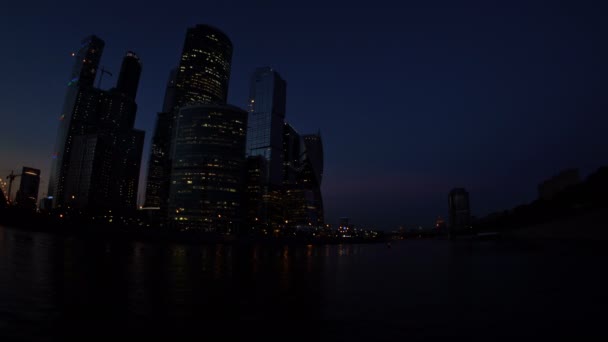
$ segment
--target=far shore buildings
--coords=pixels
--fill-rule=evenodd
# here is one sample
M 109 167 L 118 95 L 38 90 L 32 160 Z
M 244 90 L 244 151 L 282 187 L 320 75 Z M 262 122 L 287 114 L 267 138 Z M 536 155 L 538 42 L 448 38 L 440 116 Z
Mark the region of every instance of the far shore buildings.
M 38 169 L 27 167 L 23 167 L 20 180 L 20 185 L 15 198 L 15 202 L 18 207 L 25 209 L 31 210 L 35 210 L 37 206 L 40 180 L 40 170 Z
M 553 199 L 556 195 L 564 190 L 569 187 L 580 183 L 581 179 L 580 178 L 579 169 L 568 169 L 562 171 L 558 174 L 543 182 L 538 186 L 538 190 L 539 198 L 543 200 L 549 200 Z
M 450 191 L 448 197 L 449 219 L 448 233 L 451 236 L 470 233 L 471 229 L 471 215 L 469 197 L 469 193 L 463 188 L 455 188 Z

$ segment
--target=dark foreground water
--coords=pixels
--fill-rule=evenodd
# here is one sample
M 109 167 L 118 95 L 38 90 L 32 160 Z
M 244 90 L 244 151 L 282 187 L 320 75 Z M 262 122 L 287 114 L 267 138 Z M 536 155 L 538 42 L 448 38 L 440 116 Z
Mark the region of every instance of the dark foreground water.
M 64 335 L 75 335 L 86 341 L 102 336 L 159 336 L 240 337 L 248 340 L 279 336 L 285 341 L 297 339 L 346 341 L 363 340 L 399 340 L 423 336 L 473 336 L 491 340 L 519 335 L 536 335 L 541 338 L 572 336 L 607 336 L 608 314 L 608 248 L 568 243 L 531 243 L 422 240 L 393 243 L 391 249 L 384 244 L 316 246 L 271 246 L 189 245 L 134 242 L 108 242 L 22 231 L 0 227 L 0 340 L 63 340 Z

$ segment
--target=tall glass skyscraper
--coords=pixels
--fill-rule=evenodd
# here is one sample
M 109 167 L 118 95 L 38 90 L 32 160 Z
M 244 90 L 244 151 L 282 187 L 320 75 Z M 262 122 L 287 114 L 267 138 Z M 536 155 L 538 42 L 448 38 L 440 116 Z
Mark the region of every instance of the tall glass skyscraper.
M 245 164 L 245 139 L 247 123 L 247 112 L 236 107 L 227 105 L 208 105 L 202 104 L 182 107 L 179 111 L 176 123 L 169 203 L 169 217 L 171 226 L 180 230 L 198 230 L 208 232 L 233 232 L 239 226 L 242 215 L 241 203 L 243 192 Z
M 191 103 L 226 103 L 230 75 L 233 46 L 228 36 L 216 28 L 206 25 L 198 25 L 188 29 L 183 48 L 176 78 L 176 95 L 175 106 L 179 107 Z
M 283 128 L 286 109 L 286 83 L 278 73 L 269 67 L 263 67 L 255 70 L 251 80 L 250 89 L 248 130 L 247 135 L 247 156 L 263 156 L 266 160 L 266 184 L 275 186 L 282 184 L 282 170 L 283 164 L 282 147 Z
M 145 206 L 167 208 L 170 175 L 172 159 L 171 154 L 173 137 L 176 133 L 175 124 L 179 108 L 185 105 L 196 103 L 201 104 L 225 104 L 227 99 L 233 47 L 229 38 L 222 31 L 207 25 L 199 25 L 188 28 L 178 68 L 171 75 L 167 89 L 162 112 L 158 114 L 150 156 L 146 189 Z
M 155 207 L 160 208 L 161 204 L 161 198 L 164 199 L 165 205 L 168 198 L 168 185 L 167 178 L 170 172 L 169 158 L 168 155 L 171 144 L 171 139 L 174 115 L 172 110 L 174 106 L 176 94 L 176 85 L 177 69 L 172 69 L 167 83 L 163 105 L 163 111 L 158 113 L 157 116 L 148 163 L 147 178 L 146 180 L 145 207 Z
M 48 190 L 48 197 L 52 198 L 54 207 L 63 207 L 66 199 L 65 189 L 70 158 L 74 143 L 75 136 L 87 133 L 95 121 L 95 114 L 98 106 L 97 95 L 98 91 L 93 87 L 97 71 L 105 43 L 98 37 L 92 35 L 83 40 L 78 50 L 73 53 L 75 61 L 67 86 L 66 94 L 61 113 L 58 115 L 59 125 L 54 151 Z
M 117 86 L 107 91 L 93 87 L 95 69 L 99 63 L 103 41 L 96 37 L 90 37 L 76 55 L 75 70 L 81 70 L 81 78 L 74 78 L 70 82 L 58 133 L 58 149 L 55 155 L 48 195 L 53 197 L 55 207 L 66 209 L 84 209 L 88 211 L 110 210 L 125 211 L 136 209 L 137 190 L 144 135 L 143 131 L 133 129 L 137 107 L 135 99 L 141 72 L 141 63 L 137 55 L 129 51 L 124 57 Z

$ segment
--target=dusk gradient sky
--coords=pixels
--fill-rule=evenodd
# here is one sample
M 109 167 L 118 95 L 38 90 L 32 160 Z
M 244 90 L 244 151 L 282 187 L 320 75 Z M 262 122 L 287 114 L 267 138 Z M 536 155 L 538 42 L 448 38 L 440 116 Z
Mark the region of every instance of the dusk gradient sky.
M 288 82 L 287 119 L 301 134 L 321 131 L 325 152 L 323 191 L 327 221 L 335 224 L 340 216 L 349 216 L 354 224 L 393 229 L 400 224 L 430 226 L 438 215 L 447 215 L 447 192 L 454 187 L 465 187 L 470 192 L 473 215 L 481 216 L 536 199 L 537 183 L 565 168 L 580 167 L 583 176 L 608 162 L 608 24 L 606 7 L 599 2 L 521 1 L 347 1 L 168 1 L 106 1 L 48 1 L 6 2 L 0 5 L 0 176 L 27 165 L 42 169 L 42 188 L 46 191 L 58 120 L 73 60 L 70 56 L 85 35 L 96 34 L 107 42 L 101 64 L 115 75 L 103 78 L 102 89 L 115 85 L 124 51 L 133 50 L 142 58 L 143 70 L 139 91 L 136 127 L 147 132 L 142 168 L 146 167 L 156 112 L 160 110 L 169 70 L 177 65 L 187 27 L 202 23 L 216 26 L 229 36 L 234 46 L 229 102 L 245 109 L 251 73 L 259 66 L 272 66 Z

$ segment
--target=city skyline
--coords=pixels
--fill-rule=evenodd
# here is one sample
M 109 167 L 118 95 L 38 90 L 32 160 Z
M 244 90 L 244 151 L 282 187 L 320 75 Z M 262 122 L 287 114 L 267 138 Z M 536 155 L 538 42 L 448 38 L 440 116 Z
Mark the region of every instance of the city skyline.
M 289 121 L 301 132 L 322 131 L 326 156 L 323 190 L 327 221 L 333 223 L 345 215 L 355 223 L 389 230 L 402 223 L 431 224 L 438 215 L 447 216 L 446 194 L 453 187 L 465 187 L 471 195 L 472 215 L 479 216 L 535 199 L 537 184 L 559 170 L 569 167 L 579 167 L 586 173 L 607 162 L 595 149 L 601 150 L 607 147 L 600 134 L 607 121 L 598 114 L 606 107 L 600 94 L 605 88 L 600 81 L 607 68 L 600 62 L 607 54 L 606 47 L 597 46 L 602 31 L 585 26 L 575 29 L 577 22 L 559 22 L 559 14 L 572 9 L 551 7 L 553 12 L 538 14 L 539 7 L 530 4 L 522 13 L 480 5 L 480 10 L 512 24 L 500 30 L 489 21 L 477 17 L 471 27 L 452 21 L 458 32 L 476 32 L 481 26 L 489 32 L 472 34 L 464 42 L 448 32 L 446 23 L 433 28 L 417 20 L 409 25 L 382 26 L 368 32 L 345 18 L 345 29 L 333 24 L 337 9 L 316 16 L 325 32 L 312 31 L 310 39 L 297 26 L 297 20 L 282 33 L 273 32 L 268 26 L 252 24 L 255 32 L 249 32 L 235 20 L 221 15 L 227 8 L 219 8 L 208 17 L 189 15 L 171 20 L 167 30 L 152 44 L 143 33 L 151 26 L 145 19 L 141 28 L 130 26 L 126 15 L 118 20 L 115 27 L 107 23 L 78 21 L 75 26 L 54 28 L 45 33 L 56 37 L 60 43 L 51 47 L 51 42 L 37 46 L 48 59 L 16 58 L 20 49 L 29 49 L 13 39 L 13 49 L 0 60 L 6 78 L 4 91 L 6 106 L 3 118 L 13 119 L 8 112 L 20 112 L 10 130 L 5 133 L 0 151 L 0 173 L 26 166 L 41 169 L 42 189 L 47 188 L 50 171 L 50 156 L 67 76 L 72 60 L 69 56 L 83 36 L 94 32 L 107 42 L 101 64 L 113 72 L 114 77 L 105 76 L 101 89 L 108 89 L 118 78 L 117 56 L 125 50 L 135 50 L 145 63 L 137 102 L 139 106 L 135 128 L 147 131 L 142 165 L 146 166 L 155 116 L 161 107 L 167 75 L 175 65 L 187 26 L 207 22 L 230 35 L 235 47 L 229 102 L 246 109 L 249 78 L 255 68 L 268 65 L 276 69 L 289 85 L 287 110 Z M 430 12 L 424 8 L 408 8 L 435 23 L 448 15 L 448 8 Z M 33 83 L 28 72 L 18 79 L 13 69 L 45 74 L 39 83 Z M 579 8 L 580 20 L 599 25 L 594 15 Z M 396 65 L 409 50 L 414 52 L 406 67 L 399 69 Z M 377 16 L 391 14 L 387 9 L 372 11 L 371 22 L 382 22 Z M 258 52 L 248 40 L 255 34 L 262 37 L 255 42 L 266 48 Z M 35 104 L 25 101 L 22 94 L 41 94 Z M 325 58 L 315 54 L 296 55 L 309 49 L 325 52 Z M 32 134 L 21 148 L 8 147 L 18 145 L 26 132 Z M 252 10 L 280 10 L 268 3 Z M 406 42 L 397 41 L 394 32 L 406 34 Z M 286 22 L 296 14 L 290 12 L 277 21 Z M 569 79 L 566 85 L 556 86 L 554 80 Z M 384 52 L 380 57 L 370 53 L 372 48 Z M 394 63 L 388 70 L 377 62 Z M 28 40 L 32 33 L 22 32 L 22 39 Z M 566 49 L 558 36 L 572 45 Z M 145 188 L 140 180 L 140 202 Z M 465 7 L 453 9 L 464 16 Z M 377 33 L 386 33 L 389 38 L 377 38 Z M 294 37 L 291 43 L 283 41 L 290 34 Z M 441 53 L 451 54 L 451 59 L 443 59 Z M 369 47 L 368 51 L 357 50 L 358 46 Z M 530 81 L 524 84 L 526 73 L 530 74 Z M 295 50 L 289 55 L 280 48 Z M 522 68 L 521 74 L 509 74 Z M 393 79 L 403 77 L 401 84 Z

